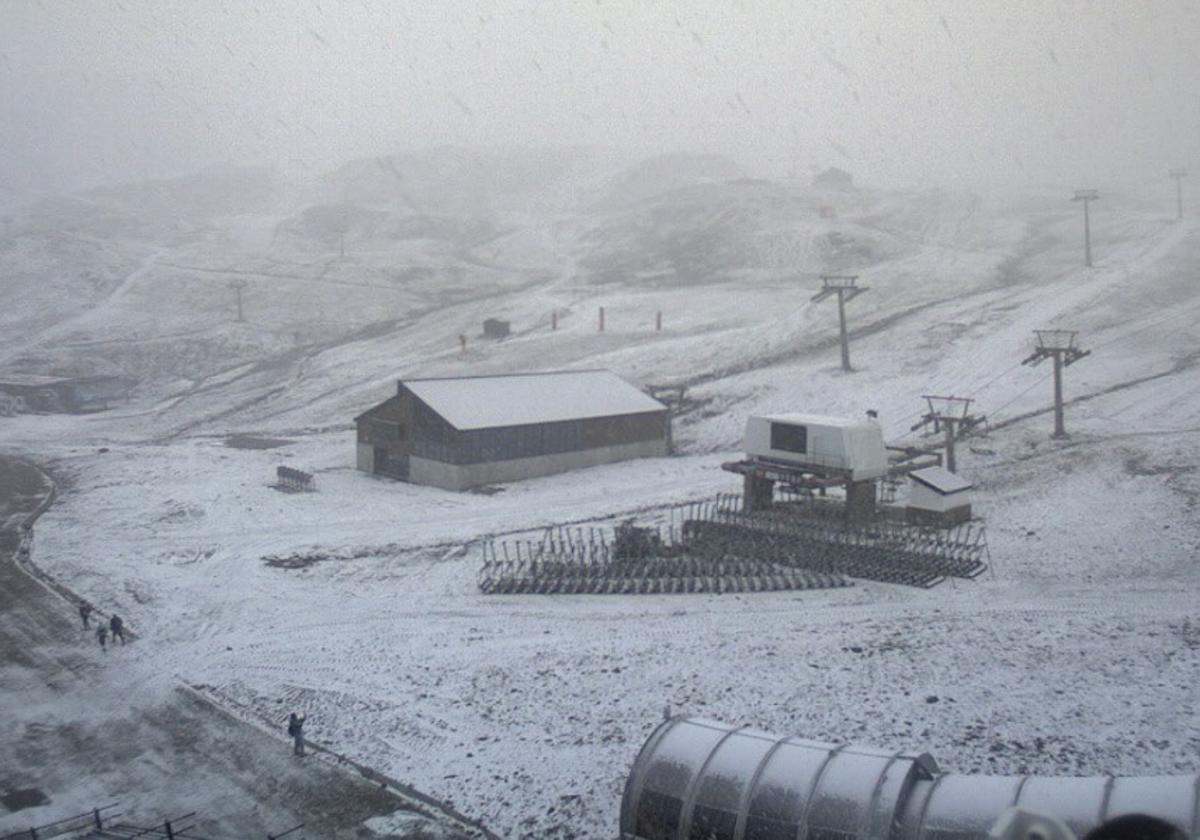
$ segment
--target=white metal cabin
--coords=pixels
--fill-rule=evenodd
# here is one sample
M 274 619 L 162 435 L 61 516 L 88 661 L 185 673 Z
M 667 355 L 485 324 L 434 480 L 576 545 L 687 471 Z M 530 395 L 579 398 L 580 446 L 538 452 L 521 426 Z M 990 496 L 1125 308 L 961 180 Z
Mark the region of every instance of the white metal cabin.
M 801 467 L 811 468 L 815 471 L 845 473 L 853 482 L 879 479 L 888 473 L 888 461 L 881 428 L 874 420 L 860 420 L 804 414 L 752 415 L 747 421 L 744 450 L 749 458 Z
M 954 524 L 971 519 L 971 490 L 973 485 L 958 475 L 938 466 L 932 466 L 910 473 L 911 485 L 906 517 L 916 524 Z

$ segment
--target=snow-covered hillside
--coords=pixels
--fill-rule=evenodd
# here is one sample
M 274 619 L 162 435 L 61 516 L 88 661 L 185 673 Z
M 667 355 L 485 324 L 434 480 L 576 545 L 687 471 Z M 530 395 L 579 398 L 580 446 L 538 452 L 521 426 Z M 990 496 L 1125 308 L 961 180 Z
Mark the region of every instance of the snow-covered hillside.
M 2 445 L 48 463 L 64 493 L 39 526 L 38 560 L 92 600 L 120 609 L 142 636 L 132 654 L 269 721 L 298 706 L 308 710 L 312 736 L 445 799 L 507 837 L 613 836 L 624 771 L 664 707 L 811 737 L 931 751 L 945 767 L 969 772 L 1193 772 L 1198 766 L 1200 475 L 1199 222 L 1174 222 L 1171 208 L 1113 194 L 1093 209 L 1094 269 L 1083 269 L 1079 208 L 1050 190 L 1001 200 L 934 191 L 822 193 L 805 184 L 749 180 L 724 160 L 663 158 L 622 168 L 573 151 L 518 161 L 451 154 L 356 162 L 307 187 L 256 176 L 244 203 L 212 185 L 201 200 L 164 200 L 199 189 L 187 183 L 96 193 L 8 214 L 0 260 L 10 292 L 0 347 L 8 369 L 125 372 L 142 380 L 133 403 L 100 415 L 0 418 Z M 993 569 L 986 577 L 923 592 L 865 582 L 847 590 L 731 596 L 485 597 L 476 592 L 477 540 L 490 534 L 621 516 L 740 488 L 719 465 L 736 451 L 747 413 L 788 410 L 854 415 L 876 408 L 890 441 L 912 440 L 924 393 L 974 397 L 993 430 L 962 448 L 959 470 L 977 484 L 976 512 L 988 521 Z M 632 462 L 511 485 L 495 495 L 457 494 L 374 479 L 353 470 L 352 416 L 390 395 L 399 376 L 605 366 L 640 384 L 688 383 L 694 406 L 676 422 L 680 457 Z M 1068 440 L 1051 441 L 1049 366 L 1025 367 L 1034 328 L 1075 328 L 1090 355 L 1066 371 Z M 835 305 L 809 302 L 823 272 L 855 273 L 870 290 L 848 305 L 855 373 L 839 370 Z M 316 471 L 319 493 L 287 496 L 267 487 L 280 464 Z M 260 451 L 226 446 L 230 433 L 270 435 L 288 444 Z M 510 318 L 515 335 L 497 343 L 481 338 L 484 317 Z M 323 559 L 303 569 L 274 568 L 264 558 L 298 552 Z M 245 323 L 235 323 L 232 280 L 244 280 Z

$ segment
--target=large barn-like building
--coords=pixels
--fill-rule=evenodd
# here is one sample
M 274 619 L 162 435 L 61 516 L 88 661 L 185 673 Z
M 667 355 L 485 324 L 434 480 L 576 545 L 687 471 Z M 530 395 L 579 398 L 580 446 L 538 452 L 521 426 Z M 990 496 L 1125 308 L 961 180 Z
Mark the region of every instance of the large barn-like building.
M 452 490 L 513 481 L 634 458 L 667 455 L 669 414 L 664 405 L 605 369 L 450 378 L 400 380 L 397 394 L 357 417 L 357 467 L 363 471 Z

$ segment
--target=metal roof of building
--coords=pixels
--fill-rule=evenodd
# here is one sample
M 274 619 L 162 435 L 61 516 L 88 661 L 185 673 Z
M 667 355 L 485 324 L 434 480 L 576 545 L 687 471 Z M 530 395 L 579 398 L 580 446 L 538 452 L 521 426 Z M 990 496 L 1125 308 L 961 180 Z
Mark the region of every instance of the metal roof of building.
M 756 416 L 771 422 L 796 425 L 817 426 L 845 429 L 878 428 L 878 421 L 868 418 L 852 418 L 800 413 L 782 413 Z
M 932 466 L 910 473 L 911 477 L 922 484 L 943 495 L 948 495 L 970 489 L 974 486 L 961 477 L 939 466 Z
M 470 377 L 402 380 L 399 384 L 406 388 L 454 427 L 461 430 L 524 425 L 580 419 L 666 411 L 664 405 L 608 370 L 585 370 Z

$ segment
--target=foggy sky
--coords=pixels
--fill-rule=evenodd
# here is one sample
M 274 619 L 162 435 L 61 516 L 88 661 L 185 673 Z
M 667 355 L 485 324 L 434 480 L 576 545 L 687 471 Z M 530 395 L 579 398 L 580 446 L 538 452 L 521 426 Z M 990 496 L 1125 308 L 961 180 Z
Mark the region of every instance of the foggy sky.
M 680 0 L 550 0 L 543 2 L 440 0 L 246 0 L 242 2 L 143 0 L 0 0 L 0 189 L 26 193 L 181 173 L 215 163 L 265 163 L 314 174 L 351 158 L 435 145 L 610 145 L 648 151 L 683 149 L 726 153 L 759 174 L 780 175 L 814 165 L 839 165 L 878 183 L 1058 183 L 1088 186 L 1165 179 L 1166 168 L 1183 165 L 1200 175 L 1200 0 L 1111 0 L 1105 3 L 1046 0 L 779 0 Z

